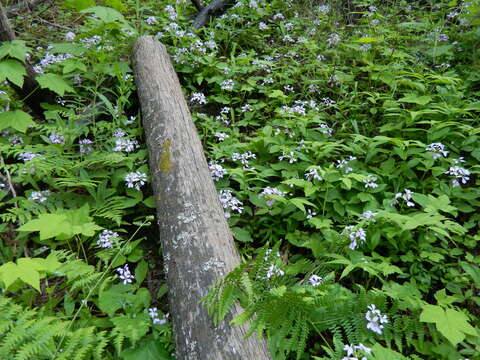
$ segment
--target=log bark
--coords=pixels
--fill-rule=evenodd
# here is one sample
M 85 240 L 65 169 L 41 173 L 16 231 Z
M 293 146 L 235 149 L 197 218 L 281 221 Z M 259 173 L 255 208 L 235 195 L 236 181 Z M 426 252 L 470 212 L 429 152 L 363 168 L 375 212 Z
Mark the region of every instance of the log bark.
M 211 2 L 211 3 L 204 7 L 202 9 L 197 15 L 191 27 L 198 29 L 202 27 L 209 21 L 212 16 L 218 16 L 222 14 L 229 8 L 235 4 L 235 0 L 215 0 Z
M 157 205 L 157 213 L 169 294 L 170 310 L 172 314 L 176 342 L 177 360 L 266 360 L 270 358 L 266 344 L 255 337 L 244 338 L 247 328 L 238 326 L 231 327 L 226 321 L 215 328 L 206 310 L 199 302 L 207 293 L 210 285 L 238 265 L 240 261 L 236 248 L 207 165 L 202 146 L 178 80 L 165 46 L 149 35 L 138 38 L 134 46 L 133 64 L 149 154 L 149 162 L 154 193 Z
M 40 104 L 44 102 L 51 104 L 55 104 L 55 93 L 47 89 L 41 89 L 35 78 L 36 74 L 31 65 L 26 60 L 24 64 L 27 74 L 24 78 L 24 82 L 22 88 L 10 82 L 8 82 L 20 98 L 39 118 L 44 118 L 43 110 Z M 0 3 L 0 43 L 4 41 L 12 41 L 16 39 L 14 31 L 10 25 L 3 6 Z

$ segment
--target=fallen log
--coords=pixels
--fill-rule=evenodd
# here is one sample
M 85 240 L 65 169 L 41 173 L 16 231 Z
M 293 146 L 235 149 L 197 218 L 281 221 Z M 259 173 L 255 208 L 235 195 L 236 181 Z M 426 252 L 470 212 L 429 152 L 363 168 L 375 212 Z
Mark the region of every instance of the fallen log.
M 214 282 L 238 265 L 240 261 L 236 248 L 207 165 L 202 146 L 178 80 L 165 46 L 149 35 L 138 38 L 134 46 L 134 72 L 141 106 L 142 118 L 149 154 L 149 161 L 153 189 L 157 206 L 157 213 L 169 294 L 170 310 L 172 314 L 176 342 L 177 360 L 265 360 L 270 358 L 266 344 L 255 337 L 244 338 L 248 328 L 240 326 L 231 327 L 227 322 L 214 327 L 205 307 L 199 303 Z
M 201 9 L 197 15 L 191 27 L 198 29 L 202 27 L 209 21 L 211 17 L 220 15 L 224 13 L 227 9 L 235 4 L 235 0 L 213 0 L 211 3 Z
M 39 118 L 44 118 L 43 111 L 41 104 L 43 102 L 51 104 L 55 104 L 55 93 L 47 89 L 41 89 L 36 79 L 35 80 L 36 74 L 31 65 L 26 60 L 24 64 L 27 74 L 24 78 L 24 82 L 21 88 L 9 81 L 9 84 L 14 90 L 20 98 Z M 11 27 L 4 9 L 0 3 L 0 43 L 6 41 L 12 41 L 16 39 L 14 31 Z

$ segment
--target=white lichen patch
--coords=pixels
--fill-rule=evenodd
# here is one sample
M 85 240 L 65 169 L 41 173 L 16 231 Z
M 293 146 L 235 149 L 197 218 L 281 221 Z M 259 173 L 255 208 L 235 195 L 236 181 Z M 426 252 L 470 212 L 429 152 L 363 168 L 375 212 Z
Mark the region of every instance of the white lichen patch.
M 220 275 L 223 275 L 224 273 L 225 266 L 225 262 L 222 261 L 217 259 L 210 259 L 202 265 L 202 270 L 205 272 L 212 272 L 212 271 Z

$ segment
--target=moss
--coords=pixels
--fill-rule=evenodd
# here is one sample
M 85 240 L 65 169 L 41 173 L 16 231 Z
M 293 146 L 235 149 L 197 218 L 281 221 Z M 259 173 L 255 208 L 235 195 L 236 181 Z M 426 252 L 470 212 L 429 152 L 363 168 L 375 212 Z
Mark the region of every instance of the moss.
M 169 173 L 173 166 L 173 164 L 171 160 L 171 147 L 172 143 L 171 139 L 167 139 L 163 144 L 162 146 L 163 150 L 160 158 L 159 165 L 160 170 L 166 175 Z

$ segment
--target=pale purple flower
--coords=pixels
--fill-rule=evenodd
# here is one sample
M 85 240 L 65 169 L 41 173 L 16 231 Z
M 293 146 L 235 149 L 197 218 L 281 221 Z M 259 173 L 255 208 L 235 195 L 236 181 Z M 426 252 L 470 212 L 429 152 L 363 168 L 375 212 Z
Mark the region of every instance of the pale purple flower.
M 232 79 L 228 79 L 224 81 L 220 84 L 222 90 L 226 90 L 230 91 L 233 90 L 234 86 L 234 81 Z
M 73 40 L 76 36 L 76 34 L 72 32 L 70 32 L 70 31 L 65 34 L 65 39 L 71 41 L 69 40 Z
M 52 144 L 64 144 L 65 140 L 64 136 L 60 134 L 56 133 L 51 133 L 53 134 L 49 135 L 49 139 Z
M 307 213 L 306 218 L 308 220 L 312 219 L 313 217 L 317 215 L 317 213 L 310 209 L 307 209 Z
M 118 138 L 115 142 L 115 146 L 113 149 L 114 152 L 121 152 L 123 151 L 128 153 L 134 151 L 137 147 L 138 149 L 139 145 L 138 141 L 125 138 Z
M 266 188 L 263 188 L 261 194 L 260 192 L 260 196 L 264 197 L 268 200 L 266 200 L 266 205 L 270 207 L 271 206 L 275 203 L 275 200 L 271 198 L 271 195 L 282 196 L 282 198 L 285 194 L 284 192 L 276 188 L 270 187 L 265 187 Z
M 207 103 L 206 98 L 204 94 L 200 92 L 194 92 L 191 97 L 189 102 L 201 104 L 205 104 Z
M 149 25 L 153 25 L 157 23 L 157 20 L 155 16 L 150 16 L 144 21 Z
M 113 239 L 119 238 L 118 232 L 114 232 L 110 230 L 103 230 L 99 236 L 98 240 L 97 241 L 97 246 L 98 246 L 102 248 L 112 248 L 113 246 Z
M 93 147 L 91 145 L 93 142 L 91 140 L 87 139 L 80 139 L 79 142 L 80 147 L 79 149 L 80 153 L 84 154 L 88 154 L 92 152 L 93 151 Z
M 215 161 L 214 162 L 213 160 L 209 162 L 209 169 L 212 177 L 214 181 L 218 181 L 224 177 L 224 176 L 227 172 L 222 166 Z
M 50 192 L 49 190 L 45 190 L 43 191 L 34 191 L 30 194 L 29 199 L 29 200 L 36 201 L 42 203 L 47 201 L 50 194 Z
M 315 287 L 320 286 L 324 279 L 322 277 L 315 274 L 314 274 L 312 275 L 311 275 L 308 281 L 309 281 L 310 285 L 314 286 L 312 287 Z
M 368 321 L 367 325 L 367 329 L 371 330 L 376 333 L 380 335 L 382 334 L 382 331 L 384 327 L 383 323 L 384 324 L 388 323 L 388 319 L 386 315 L 382 315 L 379 309 L 377 309 L 375 305 L 373 304 L 372 304 L 368 306 L 368 310 L 369 309 L 365 315 L 366 320 Z
M 234 211 L 240 214 L 241 214 L 244 208 L 243 207 L 243 203 L 235 197 L 233 195 L 231 190 L 220 190 L 219 196 L 219 200 L 222 205 L 224 209 L 224 214 L 226 218 L 230 218 L 232 216 L 231 215 L 230 211 Z
M 124 264 L 126 265 L 122 268 L 120 267 L 115 270 L 119 273 L 119 277 L 123 282 L 125 285 L 129 283 L 132 283 L 134 279 L 134 277 L 131 273 L 129 269 L 128 264 Z
M 217 138 L 217 141 L 221 142 L 230 137 L 229 136 L 229 135 L 223 132 L 218 132 L 213 135 Z
M 373 175 L 368 175 L 366 179 L 363 180 L 365 188 L 377 188 L 378 186 L 377 182 L 376 184 L 377 178 L 377 177 Z
M 457 187 L 461 186 L 461 184 L 465 184 L 469 181 L 470 177 L 470 171 L 462 167 L 458 166 L 453 166 L 443 173 L 454 177 L 456 178 L 452 180 L 452 186 Z
M 313 168 L 305 172 L 305 177 L 307 181 L 311 181 L 314 179 L 321 181 L 322 179 L 320 175 L 318 173 L 317 169 Z
M 350 243 L 349 248 L 353 250 L 354 250 L 359 246 L 359 242 L 362 243 L 366 241 L 366 233 L 364 229 L 360 227 L 358 228 L 353 227 L 355 226 L 347 226 L 342 233 L 344 235 L 348 236 L 349 240 L 350 238 Z
M 133 172 L 125 174 L 125 181 L 128 188 L 135 188 L 136 190 L 140 190 L 141 186 L 142 186 L 146 183 L 147 179 L 147 175 L 144 173 L 137 171 L 138 172 Z
M 445 150 L 445 145 L 441 143 L 432 143 L 427 146 L 426 150 L 433 153 L 432 157 L 435 160 L 442 157 L 447 157 L 449 153 L 449 152 Z
M 402 192 L 400 192 L 396 194 L 394 199 L 393 202 L 393 203 L 397 203 L 398 201 L 398 199 L 403 199 L 408 207 L 413 207 L 416 205 L 415 204 L 412 200 L 413 191 L 409 190 L 410 189 L 406 189 Z

